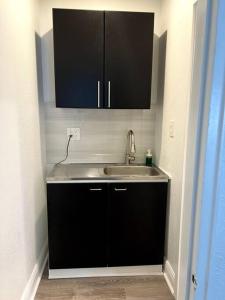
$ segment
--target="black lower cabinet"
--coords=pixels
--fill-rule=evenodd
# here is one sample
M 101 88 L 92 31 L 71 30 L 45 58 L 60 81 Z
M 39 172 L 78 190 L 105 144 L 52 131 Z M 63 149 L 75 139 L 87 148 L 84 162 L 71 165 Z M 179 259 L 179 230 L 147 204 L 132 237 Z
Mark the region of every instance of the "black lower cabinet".
M 48 222 L 49 244 L 49 269 L 76 268 L 103 267 L 107 266 L 106 218 L 107 214 L 107 184 L 63 184 L 48 184 L 47 188 L 48 208 Z
M 49 245 L 49 269 L 78 268 L 116 266 L 163 265 L 165 230 L 167 193 L 167 183 L 91 183 L 56 183 L 47 185 Z
M 110 247 L 109 266 L 123 266 L 146 265 L 159 265 L 163 263 L 164 250 L 165 230 L 166 209 L 167 187 L 167 183 L 126 183 L 122 184 L 110 184 L 110 203 L 109 207 L 110 215 L 109 235 Z

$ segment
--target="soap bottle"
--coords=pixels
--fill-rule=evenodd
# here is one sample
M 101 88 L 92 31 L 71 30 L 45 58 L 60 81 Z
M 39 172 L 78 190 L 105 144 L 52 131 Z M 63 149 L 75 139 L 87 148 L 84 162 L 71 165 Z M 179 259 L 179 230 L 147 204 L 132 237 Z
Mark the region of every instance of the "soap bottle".
M 152 166 L 152 154 L 151 149 L 148 149 L 146 155 L 146 166 Z

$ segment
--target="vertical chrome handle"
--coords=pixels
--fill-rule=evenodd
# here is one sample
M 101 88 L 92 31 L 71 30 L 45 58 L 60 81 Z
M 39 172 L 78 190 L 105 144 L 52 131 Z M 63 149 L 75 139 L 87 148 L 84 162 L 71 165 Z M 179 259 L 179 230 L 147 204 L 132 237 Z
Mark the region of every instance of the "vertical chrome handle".
M 108 108 L 110 108 L 111 104 L 111 98 L 110 100 L 111 94 L 111 83 L 112 82 L 108 81 Z
M 97 84 L 97 88 L 98 92 L 97 97 L 98 104 L 98 108 L 100 108 L 100 81 L 98 81 Z

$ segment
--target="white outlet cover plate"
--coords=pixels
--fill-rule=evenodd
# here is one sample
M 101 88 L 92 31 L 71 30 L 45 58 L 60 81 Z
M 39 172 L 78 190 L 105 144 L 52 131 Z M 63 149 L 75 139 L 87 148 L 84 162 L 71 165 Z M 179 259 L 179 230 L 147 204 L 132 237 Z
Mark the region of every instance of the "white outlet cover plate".
M 71 141 L 79 141 L 80 139 L 80 128 L 67 128 L 67 136 L 72 135 Z

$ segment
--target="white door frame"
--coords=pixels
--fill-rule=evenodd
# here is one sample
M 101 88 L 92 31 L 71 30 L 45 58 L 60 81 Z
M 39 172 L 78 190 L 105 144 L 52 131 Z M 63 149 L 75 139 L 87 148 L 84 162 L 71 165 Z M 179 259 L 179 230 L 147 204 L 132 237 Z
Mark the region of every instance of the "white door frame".
M 216 4 L 217 0 L 199 0 L 194 2 L 193 43 L 192 89 L 190 94 L 189 117 L 186 138 L 186 156 L 185 160 L 183 190 L 181 210 L 181 224 L 179 250 L 178 273 L 177 291 L 176 292 L 177 300 L 185 300 L 190 299 L 190 290 L 193 286 L 191 282 L 192 270 L 192 262 L 197 252 L 197 244 L 193 242 L 198 238 L 198 227 L 200 222 L 202 193 L 203 191 L 202 180 L 204 176 L 205 159 L 209 111 L 211 100 L 209 96 L 211 90 L 207 88 L 211 77 L 213 60 L 208 58 L 214 58 L 215 32 L 212 23 L 215 23 L 216 17 L 213 13 L 216 9 Z
M 208 300 L 214 299 L 221 300 L 225 300 L 225 4 L 224 0 L 213 0 L 211 4 L 211 12 L 209 42 L 209 53 L 208 64 L 206 74 L 205 101 L 205 107 L 202 130 L 201 152 L 203 158 L 200 167 L 202 174 L 201 173 L 202 188 L 197 199 L 199 216 L 196 223 L 193 249 L 192 268 L 192 273 L 196 273 L 197 285 L 196 291 L 192 286 L 189 299 Z

